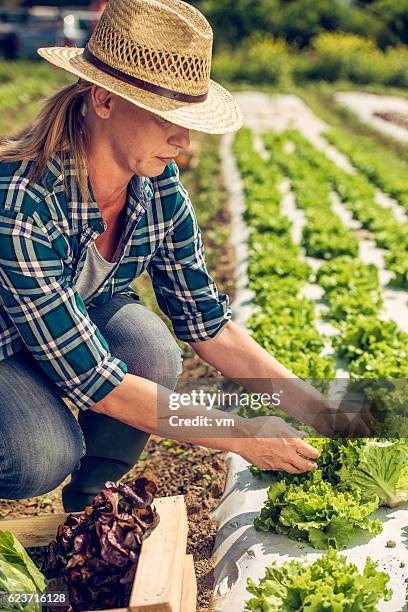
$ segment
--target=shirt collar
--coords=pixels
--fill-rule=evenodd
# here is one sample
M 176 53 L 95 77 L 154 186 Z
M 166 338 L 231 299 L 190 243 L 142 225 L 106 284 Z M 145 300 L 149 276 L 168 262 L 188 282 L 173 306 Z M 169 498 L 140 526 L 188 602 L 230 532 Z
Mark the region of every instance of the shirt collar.
M 90 196 L 90 202 L 84 201 L 81 196 L 73 157 L 67 154 L 62 158 L 60 154 L 56 153 L 47 161 L 47 166 L 48 172 L 46 178 L 46 185 L 49 190 L 65 189 L 64 179 L 64 175 L 68 189 L 66 196 L 69 217 L 71 226 L 80 229 L 84 229 L 90 225 L 99 225 L 103 226 L 104 222 L 96 201 L 90 181 L 88 179 L 88 185 Z M 133 175 L 128 185 L 127 218 L 132 215 L 133 211 L 141 206 L 146 210 L 154 194 L 153 183 L 149 177 Z

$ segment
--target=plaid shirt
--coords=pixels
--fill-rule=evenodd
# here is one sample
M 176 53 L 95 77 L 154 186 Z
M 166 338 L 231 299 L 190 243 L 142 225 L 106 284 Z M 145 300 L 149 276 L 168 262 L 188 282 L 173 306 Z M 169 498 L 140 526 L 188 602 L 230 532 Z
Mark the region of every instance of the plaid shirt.
M 0 361 L 27 347 L 45 373 L 78 408 L 87 409 L 104 397 L 121 382 L 127 370 L 126 364 L 111 354 L 106 340 L 88 315 L 86 306 L 100 306 L 116 294 L 127 294 L 139 302 L 138 294 L 128 285 L 146 269 L 150 275 L 159 307 L 170 317 L 176 336 L 184 341 L 203 341 L 214 336 L 231 316 L 227 295 L 219 294 L 206 268 L 200 230 L 188 194 L 180 183 L 177 165 L 173 161 L 158 178 L 134 177 L 129 181 L 126 219 L 121 257 L 99 290 L 84 303 L 74 284 L 84 265 L 87 248 L 106 228 L 90 185 L 91 201 L 86 203 L 81 198 L 72 158 L 61 159 L 56 153 L 48 162 L 44 180 L 32 184 L 26 179 L 32 162 L 0 163 Z

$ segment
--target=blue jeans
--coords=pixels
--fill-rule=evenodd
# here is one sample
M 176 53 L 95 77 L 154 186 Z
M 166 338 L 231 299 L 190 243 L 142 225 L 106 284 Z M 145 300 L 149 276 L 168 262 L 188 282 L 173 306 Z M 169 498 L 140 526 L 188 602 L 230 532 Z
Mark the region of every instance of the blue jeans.
M 106 480 L 118 480 L 133 467 L 149 438 L 148 434 L 110 417 L 90 410 L 80 410 L 77 420 L 62 399 L 60 389 L 48 379 L 28 350 L 24 350 L 0 362 L 0 499 L 21 499 L 43 494 L 54 489 L 71 473 L 71 481 L 61 490 L 65 512 L 81 511 L 103 486 Z M 106 339 L 113 355 L 121 359 L 127 364 L 129 372 L 174 389 L 182 367 L 181 351 L 164 322 L 154 313 L 128 296 L 118 295 L 101 307 L 89 309 L 89 315 Z

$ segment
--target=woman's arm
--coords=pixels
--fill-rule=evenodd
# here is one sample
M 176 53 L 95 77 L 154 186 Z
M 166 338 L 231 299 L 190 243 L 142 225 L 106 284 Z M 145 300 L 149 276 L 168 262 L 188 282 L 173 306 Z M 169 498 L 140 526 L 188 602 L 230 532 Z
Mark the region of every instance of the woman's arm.
M 266 469 L 283 470 L 294 473 L 303 472 L 315 468 L 316 464 L 308 459 L 316 459 L 320 455 L 316 450 L 300 438 L 302 434 L 276 417 L 259 417 L 251 420 L 233 415 L 227 415 L 235 422 L 227 426 L 217 425 L 216 419 L 225 419 L 226 413 L 216 409 L 209 411 L 204 407 L 195 405 L 181 406 L 174 412 L 169 408 L 172 395 L 171 391 L 146 379 L 127 373 L 121 383 L 101 401 L 90 409 L 107 415 L 136 428 L 165 437 L 217 449 L 236 452 L 258 467 Z M 182 419 L 201 419 L 201 425 L 170 425 L 171 417 L 179 423 L 183 423 Z M 212 425 L 208 427 L 202 419 L 212 419 Z
M 25 181 L 16 180 L 15 184 L 20 186 L 10 200 L 17 209 L 0 207 L 0 302 L 16 328 L 23 343 L 48 378 L 57 385 L 73 404 L 80 409 L 87 409 L 100 400 L 122 381 L 127 369 L 126 363 L 112 355 L 106 340 L 88 315 L 82 298 L 68 279 L 64 269 L 65 241 L 57 238 L 59 232 L 55 226 L 43 223 L 38 213 L 31 218 L 27 211 L 35 210 L 38 204 L 31 196 L 31 190 L 25 187 Z M 18 210 L 23 201 L 25 213 Z M 34 193 L 41 188 L 35 186 Z
M 204 342 L 195 342 L 189 343 L 201 358 L 221 372 L 226 377 L 240 382 L 246 389 L 254 392 L 271 394 L 275 392 L 279 393 L 280 401 L 280 407 L 297 420 L 301 422 L 312 426 L 324 435 L 331 435 L 335 429 L 333 417 L 335 413 L 324 396 L 311 385 L 297 377 L 274 358 L 251 337 L 248 332 L 242 329 L 230 319 L 215 337 Z M 336 412 L 337 422 L 337 427 L 344 426 L 348 420 L 339 419 L 340 414 Z M 365 429 L 364 424 L 359 423 Z

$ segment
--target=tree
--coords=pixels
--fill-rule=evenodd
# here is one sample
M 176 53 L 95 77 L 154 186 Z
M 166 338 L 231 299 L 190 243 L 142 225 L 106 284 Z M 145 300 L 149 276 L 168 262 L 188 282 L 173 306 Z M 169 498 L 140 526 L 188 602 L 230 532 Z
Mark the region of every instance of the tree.
M 398 0 L 398 3 L 394 0 L 376 0 L 370 7 L 378 16 L 382 25 L 379 37 L 379 46 L 384 47 L 391 45 L 395 45 L 399 43 L 408 44 L 408 0 Z

